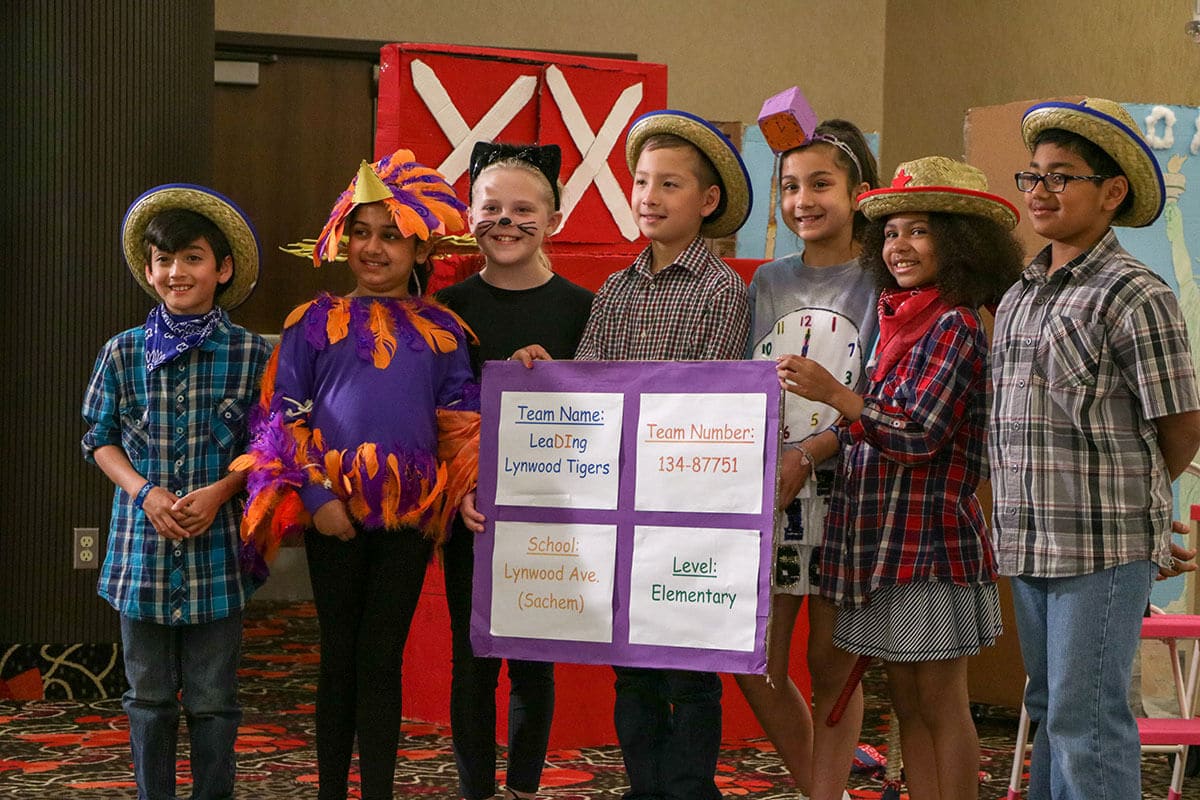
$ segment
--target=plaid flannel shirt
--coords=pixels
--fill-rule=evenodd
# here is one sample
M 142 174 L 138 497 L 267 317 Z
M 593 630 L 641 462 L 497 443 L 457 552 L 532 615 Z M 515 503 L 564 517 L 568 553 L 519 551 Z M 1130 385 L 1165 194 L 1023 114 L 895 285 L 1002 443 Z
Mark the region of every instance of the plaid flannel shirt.
M 651 248 L 644 249 L 629 267 L 609 276 L 595 297 L 587 323 L 574 360 L 728 360 L 741 359 L 749 330 L 750 316 L 745 283 L 735 271 L 708 250 L 701 238 L 696 238 L 674 262 L 655 273 L 651 273 Z
M 929 331 L 882 380 L 870 382 L 861 419 L 838 431 L 844 445 L 826 522 L 820 592 L 835 602 L 859 606 L 878 587 L 916 582 L 951 582 L 963 585 L 986 583 L 995 580 L 994 559 L 980 505 L 973 493 L 988 471 L 985 452 L 988 394 L 986 377 L 988 345 L 978 313 L 961 307 L 943 314 Z
M 145 367 L 144 328 L 128 329 L 109 340 L 100 353 L 84 397 L 83 416 L 89 427 L 81 442 L 85 458 L 93 462 L 95 449 L 108 445 L 121 446 L 134 468 L 147 479 L 181 497 L 225 477 L 231 460 L 242 452 L 247 444 L 246 415 L 256 399 L 260 377 L 271 349 L 263 338 L 233 325 L 225 314 L 214 332 L 199 348 L 193 349 L 148 374 Z M 98 593 L 123 615 L 136 619 L 170 625 L 193 624 L 224 618 L 242 607 L 252 587 L 240 571 L 238 559 L 241 509 L 237 500 L 224 504 L 208 532 L 176 543 L 159 535 L 125 490 L 115 488 L 106 556 L 99 578 Z
M 1144 559 L 1167 563 L 1172 505 L 1171 483 L 1158 443 L 1153 419 L 1200 408 L 1186 329 L 1176 297 L 1164 281 L 1130 256 L 1111 230 L 1089 251 L 1047 276 L 1050 248 L 1043 249 L 1005 295 L 997 309 L 992 364 L 995 398 L 989 441 L 995 476 L 992 525 L 1002 574 L 1056 577 L 1085 574 Z

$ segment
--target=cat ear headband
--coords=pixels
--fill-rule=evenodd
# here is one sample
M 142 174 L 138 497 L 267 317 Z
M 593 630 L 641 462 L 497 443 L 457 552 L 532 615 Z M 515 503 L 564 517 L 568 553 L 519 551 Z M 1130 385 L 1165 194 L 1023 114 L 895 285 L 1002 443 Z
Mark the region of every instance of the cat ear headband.
M 546 177 L 552 190 L 554 201 L 554 210 L 560 210 L 560 199 L 558 181 L 561 164 L 561 150 L 558 145 L 517 145 L 480 141 L 474 145 L 469 166 L 469 179 L 472 187 L 482 171 L 492 164 L 510 159 L 522 161 L 534 167 Z

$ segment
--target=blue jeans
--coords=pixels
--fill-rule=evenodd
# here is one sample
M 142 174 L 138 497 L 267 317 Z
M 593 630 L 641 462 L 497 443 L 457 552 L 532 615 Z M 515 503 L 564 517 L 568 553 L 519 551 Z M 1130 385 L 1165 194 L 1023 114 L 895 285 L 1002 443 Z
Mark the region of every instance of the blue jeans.
M 721 712 L 722 683 L 715 673 L 688 671 L 614 667 L 616 673 L 614 719 L 630 786 L 623 800 L 720 800 L 721 794 L 714 783 L 722 733 Z
M 1029 680 L 1024 700 L 1031 719 L 1037 725 L 1030 771 L 1029 799 L 1035 800 L 1125 800 L 1141 796 L 1140 750 L 1137 726 L 1127 700 L 1142 622 L 1157 567 L 1150 561 L 1139 561 L 1091 574 L 1061 578 L 1016 577 L 1012 581 L 1013 598 L 1024 663 Z
M 139 800 L 175 800 L 176 747 L 180 710 L 180 689 L 189 736 L 194 800 L 220 800 L 233 797 L 235 769 L 234 745 L 242 715 L 237 696 L 237 675 L 242 637 L 242 613 L 239 609 L 228 617 L 207 623 L 173 626 L 121 617 L 121 631 L 126 675 L 131 688 L 123 695 L 123 706 L 129 719 L 131 747 Z

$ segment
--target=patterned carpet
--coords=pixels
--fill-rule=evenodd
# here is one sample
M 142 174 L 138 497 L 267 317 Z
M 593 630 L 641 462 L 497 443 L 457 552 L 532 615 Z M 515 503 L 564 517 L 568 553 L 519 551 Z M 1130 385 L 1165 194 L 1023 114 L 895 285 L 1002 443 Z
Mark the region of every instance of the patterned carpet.
M 254 604 L 247 616 L 241 683 L 245 715 L 238 742 L 238 796 L 260 800 L 315 797 L 316 769 L 313 745 L 313 702 L 317 663 L 316 622 L 311 605 Z M 129 764 L 127 723 L 118 698 L 89 702 L 50 700 L 22 702 L 0 701 L 0 798 L 68 799 L 137 797 Z M 455 799 L 456 776 L 447 728 L 413 721 L 404 725 L 396 783 L 396 797 Z M 544 796 L 550 800 L 617 799 L 625 788 L 620 752 L 614 747 L 551 751 L 544 777 Z M 750 800 L 794 800 L 796 794 L 769 744 L 761 740 L 726 741 L 717 778 L 726 797 Z M 981 799 L 1005 798 L 1016 720 L 1010 713 L 980 709 L 977 722 L 983 747 Z M 886 752 L 887 719 L 878 670 L 867 673 L 868 708 L 863 740 Z M 1149 756 L 1144 760 L 1146 797 L 1165 797 L 1170 772 L 1165 757 Z M 858 800 L 882 797 L 882 775 L 871 773 L 852 775 L 851 795 Z M 189 795 L 186 741 L 181 741 L 179 772 L 182 796 Z M 1193 779 L 1182 796 L 1200 799 L 1200 780 Z

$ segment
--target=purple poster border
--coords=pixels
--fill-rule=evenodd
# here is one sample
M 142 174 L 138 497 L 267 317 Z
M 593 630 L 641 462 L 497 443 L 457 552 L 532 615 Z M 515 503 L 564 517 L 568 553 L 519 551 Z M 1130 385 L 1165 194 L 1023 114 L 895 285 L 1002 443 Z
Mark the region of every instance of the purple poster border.
M 514 361 L 496 361 L 484 365 L 481 404 L 483 422 L 480 443 L 478 506 L 488 519 L 485 531 L 476 537 L 471 627 L 471 641 L 475 655 L 533 660 L 763 674 L 765 670 L 767 622 L 770 608 L 775 494 L 782 395 L 772 361 L 641 362 L 538 362 L 531 370 Z M 754 651 L 629 644 L 628 608 L 634 525 L 659 525 L 757 530 L 761 539 Z M 763 452 L 764 476 L 759 514 L 634 511 L 637 432 L 640 395 L 644 393 L 762 393 L 766 395 L 766 433 Z M 490 631 L 494 526 L 499 521 L 617 525 L 616 571 L 612 643 L 493 636 Z M 496 506 L 500 394 L 511 391 L 621 393 L 624 397 L 617 510 Z

